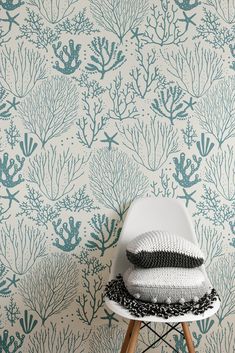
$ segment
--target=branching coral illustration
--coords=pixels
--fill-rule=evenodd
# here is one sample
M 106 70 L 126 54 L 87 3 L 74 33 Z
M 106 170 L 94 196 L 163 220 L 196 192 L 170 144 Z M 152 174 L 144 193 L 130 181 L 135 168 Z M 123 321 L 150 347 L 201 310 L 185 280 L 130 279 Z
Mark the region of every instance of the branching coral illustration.
M 205 255 L 205 265 L 210 278 L 223 301 L 217 315 L 192 324 L 193 341 L 198 352 L 213 353 L 232 353 L 234 349 L 235 330 L 234 324 L 235 188 L 235 0 L 0 0 L 0 267 L 0 353 L 116 353 L 120 351 L 127 323 L 104 306 L 104 289 L 108 279 L 125 218 L 132 201 L 140 197 L 173 198 L 182 203 L 191 215 L 198 242 Z M 171 337 L 172 348 L 156 344 L 152 347 L 163 353 L 172 353 L 173 349 L 186 353 L 186 343 L 179 334 Z M 153 332 L 142 330 L 136 352 L 144 351 L 155 339 Z M 158 328 L 163 336 L 166 331 L 164 325 Z

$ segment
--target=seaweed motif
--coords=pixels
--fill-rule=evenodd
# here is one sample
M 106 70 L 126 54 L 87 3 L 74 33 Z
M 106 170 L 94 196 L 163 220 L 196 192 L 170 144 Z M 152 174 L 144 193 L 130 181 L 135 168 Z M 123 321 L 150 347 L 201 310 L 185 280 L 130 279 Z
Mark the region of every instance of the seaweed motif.
M 24 316 L 20 318 L 20 320 L 19 321 L 21 326 L 24 333 L 27 334 L 31 333 L 37 324 L 39 322 L 35 319 L 33 319 L 33 315 L 31 313 L 30 316 L 28 310 L 24 310 Z
M 18 225 L 17 228 L 13 227 L 10 225 L 5 224 L 5 227 L 1 229 L 0 236 L 0 260 L 4 265 L 15 273 L 21 275 L 26 273 L 35 264 L 36 260 L 46 255 L 45 241 L 44 236 L 39 229 L 36 229 L 23 224 L 23 221 L 18 221 Z
M 95 37 L 89 46 L 91 50 L 95 53 L 90 58 L 92 62 L 87 64 L 85 68 L 90 72 L 93 73 L 97 72 L 101 74 L 101 79 L 103 79 L 105 74 L 110 71 L 118 68 L 126 61 L 125 56 L 122 51 L 118 49 L 118 45 L 114 42 L 110 43 L 105 37 Z
M 143 166 L 147 169 L 151 171 L 157 171 L 165 164 L 169 157 L 171 155 L 178 151 L 178 141 L 177 130 L 174 131 L 172 127 L 158 121 L 156 117 L 151 117 L 150 122 L 147 123 L 143 122 L 139 119 L 137 119 L 136 123 L 133 127 L 127 126 L 126 128 L 117 126 L 117 127 L 122 134 L 124 138 L 124 142 L 123 143 L 129 150 L 133 152 L 133 159 L 139 164 Z
M 118 227 L 119 223 L 116 219 L 109 219 L 104 213 L 103 215 L 99 214 L 95 215 L 90 219 L 89 224 L 93 230 L 90 234 L 92 240 L 87 240 L 85 245 L 88 249 L 95 250 L 99 250 L 102 257 L 106 250 L 117 245 L 121 231 L 121 227 Z
M 182 152 L 179 158 L 175 157 L 174 156 L 173 161 L 175 165 L 175 173 L 173 173 L 173 176 L 180 186 L 187 188 L 191 187 L 201 181 L 201 180 L 198 174 L 195 174 L 198 170 L 200 166 L 202 159 L 201 157 L 197 158 L 194 154 L 192 157 L 192 159 L 188 158 L 186 159 L 185 153 Z M 195 177 L 192 179 L 190 178 Z
M 28 133 L 24 133 L 24 138 L 23 142 L 22 139 L 19 144 L 24 156 L 27 157 L 31 156 L 33 152 L 34 152 L 38 145 L 33 139 L 31 136 L 29 139 L 29 135 Z
M 20 98 L 24 97 L 33 89 L 37 82 L 44 79 L 46 75 L 45 59 L 33 50 L 27 49 L 22 43 L 18 45 L 17 49 L 12 49 L 5 46 L 3 50 L 0 55 L 0 79 L 2 84 L 6 90 L 10 92 L 15 96 Z
M 49 199 L 49 200 L 56 201 L 67 194 L 73 190 L 75 184 L 73 183 L 83 174 L 82 169 L 83 165 L 88 161 L 84 157 L 80 158 L 80 156 L 74 157 L 71 153 L 69 149 L 60 154 L 57 150 L 57 147 L 51 145 L 50 149 L 36 156 L 30 160 L 30 164 L 28 178 L 31 182 L 37 185 L 41 193 Z
M 67 252 L 73 251 L 80 243 L 81 239 L 81 237 L 79 237 L 79 232 L 81 224 L 82 223 L 78 221 L 74 222 L 74 217 L 69 217 L 68 223 L 64 221 L 62 225 L 62 219 L 58 219 L 58 220 L 52 222 L 56 235 L 60 238 L 56 238 L 53 244 L 55 246 L 61 250 Z M 64 243 L 60 244 L 60 239 Z
M 44 147 L 47 142 L 54 138 L 59 136 L 68 130 L 73 123 L 76 117 L 78 105 L 77 104 L 77 91 L 75 86 L 68 77 L 53 77 L 46 80 L 33 90 L 30 94 L 20 105 L 19 112 L 24 123 L 25 128 L 38 137 Z
M 68 75 L 72 74 L 78 69 L 81 64 L 81 60 L 79 60 L 79 58 L 81 46 L 80 44 L 75 45 L 74 40 L 70 38 L 68 45 L 63 45 L 62 47 L 62 42 L 60 41 L 56 44 L 52 45 L 55 56 L 61 61 L 57 60 L 53 66 L 53 68 L 62 73 L 66 75 Z M 62 67 L 61 65 L 60 67 L 60 62 L 61 62 Z
M 74 5 L 79 0 L 52 0 L 48 1 L 42 0 L 28 0 L 28 4 L 37 8 L 37 9 L 40 13 L 49 23 L 54 24 L 59 22 L 66 17 L 67 17 L 73 13 L 74 9 Z
M 136 198 L 144 195 L 147 190 L 147 179 L 134 162 L 124 153 L 116 149 L 109 150 L 105 148 L 99 150 L 93 154 L 90 164 L 90 186 L 97 200 L 106 207 L 110 208 L 118 214 L 121 220 L 128 209 L 131 202 Z
M 212 326 L 213 326 L 214 322 L 214 320 L 209 318 L 206 319 L 198 321 L 196 321 L 198 327 L 201 333 L 204 334 L 208 333 Z
M 216 86 L 213 86 L 201 100 L 197 102 L 195 109 L 198 118 L 201 126 L 204 130 L 213 136 L 217 141 L 220 148 L 224 142 L 231 138 L 235 136 L 235 117 L 234 110 L 235 102 L 234 104 L 235 86 L 235 77 L 229 77 L 219 81 Z
M 212 142 L 211 142 L 209 137 L 205 138 L 205 133 L 201 133 L 200 139 L 201 140 L 197 141 L 196 145 L 199 152 L 202 157 L 206 157 L 211 151 L 213 148 L 215 144 Z
M 115 1 L 117 0 L 90 0 L 91 8 L 91 12 L 94 18 L 98 24 L 106 30 L 116 35 L 120 41 L 122 43 L 125 36 L 130 30 L 139 26 L 146 14 L 148 10 L 148 0 L 130 0 L 127 2 L 124 0 Z
M 172 74 L 173 77 L 177 79 L 179 86 L 185 91 L 193 97 L 198 98 L 204 95 L 210 88 L 214 82 L 222 78 L 223 74 L 223 66 L 222 57 L 213 52 L 209 49 L 202 47 L 200 43 L 194 43 L 194 48 L 190 49 L 183 46 L 180 47 L 178 51 L 171 52 L 171 54 L 162 52 L 163 57 L 169 65 L 168 71 Z
M 19 285 L 19 289 L 25 304 L 29 309 L 37 313 L 42 321 L 42 325 L 44 325 L 47 319 L 53 315 L 58 314 L 69 306 L 74 299 L 76 295 L 78 287 L 78 277 L 77 275 L 78 269 L 73 259 L 64 253 L 60 254 L 52 254 L 44 258 L 34 266 L 28 274 L 22 278 Z

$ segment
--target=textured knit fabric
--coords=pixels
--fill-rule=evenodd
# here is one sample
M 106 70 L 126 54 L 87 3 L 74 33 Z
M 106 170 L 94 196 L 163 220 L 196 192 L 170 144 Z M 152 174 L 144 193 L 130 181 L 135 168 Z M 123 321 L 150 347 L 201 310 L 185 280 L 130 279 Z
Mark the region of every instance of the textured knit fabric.
M 203 271 L 199 268 L 192 268 L 188 269 L 184 268 L 172 268 L 168 267 L 162 268 L 153 268 L 149 269 L 139 268 L 132 266 L 124 273 L 123 277 L 126 288 L 132 296 L 143 301 L 151 302 L 166 303 L 170 304 L 171 303 L 191 301 L 192 300 L 196 302 L 198 299 L 211 290 L 209 283 L 205 279 Z
M 176 267 L 193 268 L 202 265 L 204 261 L 204 256 L 201 250 L 193 243 L 177 235 L 163 231 L 156 230 L 144 233 L 132 240 L 127 246 L 126 253 L 130 262 L 137 266 L 146 268 L 161 267 Z
M 210 294 L 206 294 L 196 302 L 192 301 L 183 303 L 168 304 L 154 303 L 144 302 L 139 299 L 134 298 L 127 290 L 123 281 L 123 277 L 119 275 L 119 276 L 108 283 L 105 290 L 105 294 L 107 298 L 114 301 L 122 306 L 126 309 L 133 315 L 137 317 L 142 317 L 150 315 L 160 317 L 167 318 L 175 316 L 183 315 L 190 312 L 196 315 L 203 314 L 207 310 L 213 306 L 213 302 L 220 299 L 219 297 L 215 290 L 216 289 L 212 289 Z

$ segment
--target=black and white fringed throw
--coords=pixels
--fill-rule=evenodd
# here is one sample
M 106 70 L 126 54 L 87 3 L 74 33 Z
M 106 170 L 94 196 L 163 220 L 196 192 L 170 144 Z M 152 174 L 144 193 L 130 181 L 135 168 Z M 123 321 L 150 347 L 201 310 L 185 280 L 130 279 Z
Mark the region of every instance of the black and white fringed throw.
M 202 314 L 208 309 L 213 307 L 213 302 L 220 299 L 215 289 L 212 289 L 210 294 L 206 294 L 202 297 L 195 303 L 194 301 L 186 302 L 182 304 L 178 303 L 171 304 L 161 303 L 156 303 L 144 302 L 133 297 L 127 290 L 124 283 L 123 279 L 120 274 L 116 279 L 114 279 L 107 284 L 105 290 L 105 295 L 108 299 L 112 300 L 121 305 L 126 309 L 133 315 L 137 317 L 152 316 L 158 316 L 167 319 L 170 317 L 183 315 L 190 312 L 196 315 Z

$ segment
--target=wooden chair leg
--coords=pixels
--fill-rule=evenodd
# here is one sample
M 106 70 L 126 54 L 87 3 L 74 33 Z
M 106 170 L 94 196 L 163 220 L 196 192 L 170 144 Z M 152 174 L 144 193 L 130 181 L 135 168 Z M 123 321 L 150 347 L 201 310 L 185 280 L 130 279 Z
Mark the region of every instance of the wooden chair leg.
M 186 343 L 189 353 L 195 353 L 195 349 L 193 343 L 190 331 L 188 324 L 189 323 L 181 323 L 184 334 L 186 341 Z
M 130 353 L 135 353 L 135 351 L 137 343 L 139 333 L 141 325 L 141 321 L 135 321 L 134 326 L 132 332 L 131 338 L 129 343 L 128 350 L 127 352 Z
M 129 342 L 131 338 L 132 333 L 135 322 L 135 320 L 130 320 L 126 333 L 122 346 L 121 351 L 120 353 L 126 353 L 127 351 L 127 347 L 128 349 Z

